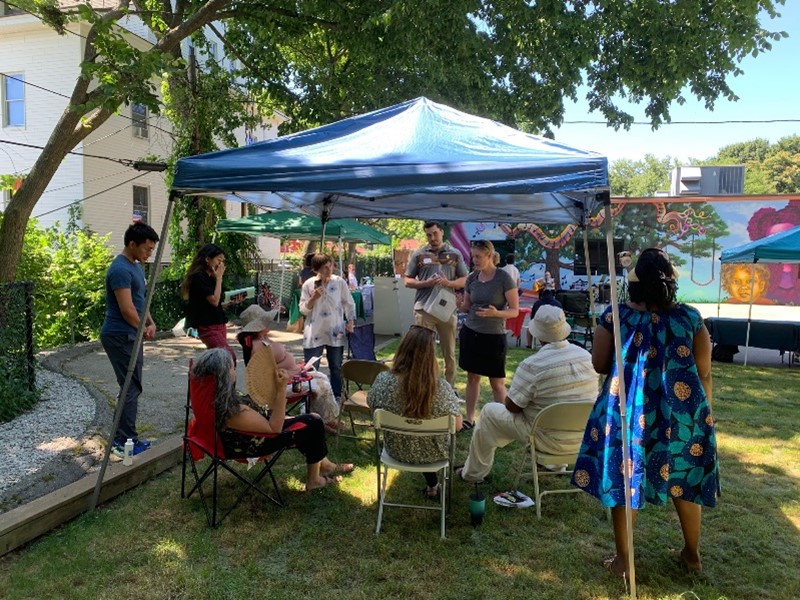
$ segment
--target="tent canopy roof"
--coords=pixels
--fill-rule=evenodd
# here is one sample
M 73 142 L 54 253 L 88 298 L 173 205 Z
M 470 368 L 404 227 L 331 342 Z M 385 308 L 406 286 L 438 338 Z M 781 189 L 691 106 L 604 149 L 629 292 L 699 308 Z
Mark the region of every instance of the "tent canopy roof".
M 228 219 L 219 221 L 216 226 L 217 232 L 233 232 L 254 235 L 263 235 L 285 239 L 308 240 L 318 240 L 322 234 L 322 224 L 319 218 L 288 211 L 279 211 L 249 216 L 237 219 Z M 338 219 L 327 222 L 326 233 L 327 238 L 340 238 L 344 241 L 380 244 L 391 244 L 391 237 L 367 225 L 351 219 Z
M 751 263 L 755 262 L 774 263 L 800 263 L 800 225 L 791 229 L 786 230 L 740 246 L 723 251 L 720 260 L 724 263 Z
M 534 213 L 537 223 L 581 222 L 585 211 L 594 209 L 596 193 L 608 188 L 607 159 L 599 154 L 579 150 L 423 99 L 417 99 L 303 132 L 243 147 L 179 159 L 172 189 L 183 194 L 196 194 L 250 202 L 280 210 L 291 210 L 326 218 L 358 217 L 436 219 L 451 221 L 530 221 Z

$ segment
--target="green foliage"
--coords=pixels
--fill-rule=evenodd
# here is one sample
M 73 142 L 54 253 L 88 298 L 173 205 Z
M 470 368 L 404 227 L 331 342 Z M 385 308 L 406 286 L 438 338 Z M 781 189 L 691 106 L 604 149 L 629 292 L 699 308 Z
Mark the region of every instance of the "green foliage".
M 745 194 L 795 193 L 800 191 L 800 136 L 789 136 L 778 140 L 775 144 L 771 144 L 765 139 L 760 138 L 723 147 L 715 157 L 710 158 L 708 162 L 714 164 L 744 164 L 746 168 L 745 183 Z
M 775 15 L 775 3 L 770 0 L 749 3 L 727 0 L 712 2 L 633 2 L 610 0 L 599 4 L 582 2 L 480 2 L 457 0 L 447 3 L 447 11 L 438 2 L 328 2 L 308 0 L 289 12 L 267 3 L 252 5 L 228 25 L 227 41 L 246 66 L 247 84 L 261 104 L 277 107 L 291 118 L 281 130 L 296 131 L 422 95 L 469 112 L 480 113 L 530 131 L 544 131 L 563 120 L 565 99 L 576 99 L 580 85 L 588 85 L 588 104 L 615 127 L 628 127 L 634 118 L 619 106 L 622 100 L 641 104 L 655 127 L 670 120 L 669 104 L 684 102 L 687 87 L 711 109 L 718 98 L 736 98 L 726 79 L 741 72 L 737 64 L 746 56 L 766 51 L 785 34 L 766 31 L 757 20 L 761 14 Z
M 180 290 L 182 279 L 161 279 L 156 284 L 150 307 L 150 313 L 159 330 L 170 330 L 179 320 L 185 316 L 186 303 L 182 299 Z
M 646 154 L 644 158 L 639 160 L 624 159 L 615 161 L 610 166 L 609 173 L 610 187 L 614 196 L 633 197 L 640 197 L 653 196 L 656 191 L 668 189 L 670 181 L 670 171 L 679 165 L 675 160 L 669 157 L 663 158 L 658 158 L 651 154 Z
M 39 286 L 36 295 L 37 320 L 36 334 L 37 344 L 42 347 L 49 347 L 94 339 L 98 337 L 105 310 L 105 273 L 113 256 L 106 244 L 110 235 L 102 236 L 80 230 L 68 235 L 53 228 L 47 231 L 51 261 L 50 268 L 45 276 L 47 284 Z

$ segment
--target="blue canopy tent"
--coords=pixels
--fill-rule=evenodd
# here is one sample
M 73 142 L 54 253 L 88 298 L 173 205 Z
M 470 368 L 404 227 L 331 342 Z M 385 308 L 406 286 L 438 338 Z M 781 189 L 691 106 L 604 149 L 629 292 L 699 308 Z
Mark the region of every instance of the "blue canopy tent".
M 179 159 L 172 190 L 184 195 L 195 194 L 249 202 L 279 210 L 291 210 L 319 217 L 325 222 L 333 218 L 422 218 L 449 221 L 480 221 L 562 223 L 581 223 L 587 211 L 594 209 L 596 192 L 608 186 L 607 159 L 599 154 L 575 149 L 541 137 L 527 134 L 488 119 L 466 114 L 421 97 L 404 103 L 292 135 L 247 146 Z
M 721 263 L 748 263 L 753 265 L 752 270 L 755 271 L 755 263 L 800 263 L 800 225 L 793 228 L 723 251 L 720 258 Z M 752 271 L 751 278 L 750 303 L 748 309 L 747 327 L 745 341 L 744 365 L 747 365 L 748 354 L 751 332 L 753 299 L 754 295 L 755 275 Z
M 334 218 L 404 218 L 464 222 L 535 222 L 541 224 L 585 223 L 586 217 L 602 205 L 605 210 L 609 272 L 615 273 L 607 158 L 596 153 L 580 150 L 421 98 L 299 133 L 242 147 L 182 158 L 177 163 L 171 196 L 201 195 L 251 203 L 277 210 L 289 210 L 319 217 L 323 224 Z M 622 363 L 615 277 L 611 278 L 617 360 Z M 629 480 L 627 476 L 625 493 L 630 546 L 633 550 Z M 631 592 L 635 598 L 635 576 L 632 551 L 629 566 Z M 625 389 L 621 386 L 620 417 L 626 420 Z M 627 454 L 627 436 L 623 436 L 623 452 Z

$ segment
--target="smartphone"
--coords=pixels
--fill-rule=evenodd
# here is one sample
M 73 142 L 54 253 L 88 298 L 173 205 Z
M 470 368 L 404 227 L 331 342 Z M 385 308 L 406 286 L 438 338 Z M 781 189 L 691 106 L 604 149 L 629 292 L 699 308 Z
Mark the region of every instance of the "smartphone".
M 319 280 L 315 280 L 314 285 L 315 288 L 318 288 L 322 286 L 322 280 L 318 279 Z

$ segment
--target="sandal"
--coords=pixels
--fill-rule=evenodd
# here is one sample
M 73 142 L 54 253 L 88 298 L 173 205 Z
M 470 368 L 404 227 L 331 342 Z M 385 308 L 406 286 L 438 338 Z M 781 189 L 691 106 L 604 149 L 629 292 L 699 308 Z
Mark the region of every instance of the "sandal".
M 440 501 L 440 484 L 437 483 L 433 488 L 426 487 L 421 490 L 422 495 L 427 499 L 434 501 Z
M 306 486 L 306 492 L 311 491 L 328 487 L 330 485 L 334 485 L 339 483 L 343 480 L 340 476 L 324 475 L 320 474 L 321 478 L 324 480 L 324 484 L 311 487 Z
M 461 431 L 468 431 L 473 429 L 474 427 L 474 423 L 475 422 L 464 419 L 462 422 L 462 427 Z

